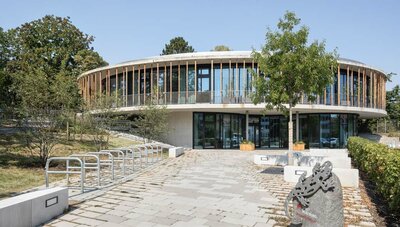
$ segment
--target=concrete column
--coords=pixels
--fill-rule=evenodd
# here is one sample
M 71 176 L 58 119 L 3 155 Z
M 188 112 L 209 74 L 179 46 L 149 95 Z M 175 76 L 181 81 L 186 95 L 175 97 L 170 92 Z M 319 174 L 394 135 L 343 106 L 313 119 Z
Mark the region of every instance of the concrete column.
M 249 114 L 247 110 L 246 113 L 246 140 L 250 139 L 249 138 L 249 132 L 248 134 L 249 127 L 248 129 L 249 123 Z
M 296 113 L 296 141 L 299 141 L 299 114 L 297 110 Z

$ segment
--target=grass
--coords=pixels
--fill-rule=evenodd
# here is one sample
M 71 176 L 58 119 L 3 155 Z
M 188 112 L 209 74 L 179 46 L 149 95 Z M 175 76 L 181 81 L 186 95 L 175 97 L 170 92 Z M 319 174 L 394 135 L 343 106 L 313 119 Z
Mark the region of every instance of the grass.
M 0 198 L 9 197 L 31 188 L 45 184 L 44 174 L 44 170 L 41 166 L 40 161 L 37 156 L 32 156 L 30 151 L 23 145 L 23 138 L 15 134 L 9 135 L 0 134 Z M 97 150 L 96 148 L 91 140 L 89 135 L 84 135 L 82 141 L 77 136 L 75 140 L 70 140 L 62 139 L 61 142 L 54 147 L 53 152 L 51 156 L 67 156 L 76 153 L 84 153 Z M 109 144 L 109 148 L 114 148 L 126 146 L 134 144 L 135 142 L 127 139 L 110 136 Z M 64 178 L 65 175 L 51 175 L 51 181 Z

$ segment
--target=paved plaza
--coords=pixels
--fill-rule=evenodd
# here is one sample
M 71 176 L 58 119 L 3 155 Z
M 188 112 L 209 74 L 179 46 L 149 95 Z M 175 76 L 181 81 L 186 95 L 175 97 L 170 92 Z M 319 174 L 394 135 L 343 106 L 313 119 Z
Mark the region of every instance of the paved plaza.
M 74 205 L 70 211 L 50 222 L 46 226 L 60 227 L 65 226 L 185 226 L 283 226 L 288 225 L 288 221 L 284 214 L 283 203 L 289 191 L 294 185 L 283 181 L 283 167 L 264 167 L 253 165 L 254 152 L 226 151 L 189 151 L 184 155 L 175 159 L 166 159 L 141 172 L 131 179 L 109 189 L 98 192 L 96 196 Z M 344 200 L 346 224 L 360 226 L 373 226 L 372 217 L 362 199 L 358 189 L 344 188 Z

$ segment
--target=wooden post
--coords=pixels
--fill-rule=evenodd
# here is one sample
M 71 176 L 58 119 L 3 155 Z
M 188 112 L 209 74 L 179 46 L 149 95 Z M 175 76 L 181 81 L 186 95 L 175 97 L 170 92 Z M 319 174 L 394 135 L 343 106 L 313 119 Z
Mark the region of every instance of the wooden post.
M 221 59 L 220 66 L 220 99 L 222 103 L 223 101 L 223 89 L 224 91 L 223 84 L 223 70 L 222 72 L 223 68 L 222 70 L 223 64 L 222 66 L 222 61 Z
M 172 105 L 172 91 L 173 93 L 172 88 L 173 81 L 172 70 L 172 62 L 170 62 L 170 94 L 169 92 L 170 96 L 170 102 Z
M 138 65 L 138 105 L 139 105 L 143 104 L 141 102 L 141 96 L 140 98 L 141 94 L 141 86 L 140 82 L 141 78 L 139 77 L 141 77 L 140 72 L 140 65 Z
M 135 85 L 134 87 L 135 83 L 135 66 L 132 66 L 132 106 L 136 105 L 134 104 L 135 98 Z
M 166 64 L 165 62 L 164 69 L 164 105 L 166 102 L 166 98 L 167 88 L 166 90 L 167 86 L 166 88 L 167 80 L 167 69 Z
M 211 101 L 210 99 L 211 103 L 214 103 L 214 75 L 213 64 L 213 60 L 211 60 Z
M 337 78 L 338 84 L 337 82 L 338 90 L 337 96 L 338 100 L 338 106 L 340 106 L 341 102 L 340 98 L 342 97 L 340 97 L 341 93 L 340 78 L 340 64 L 338 65 L 337 74 Z
M 358 103 L 358 107 L 362 106 L 360 104 L 360 76 L 361 76 L 360 72 L 360 68 L 358 68 L 358 79 L 357 77 L 358 81 L 357 86 L 358 84 L 357 89 L 357 93 Z
M 153 99 L 153 66 L 151 63 L 150 68 L 151 66 L 150 73 L 150 81 L 151 79 L 150 83 L 150 86 L 151 100 Z
M 194 90 L 195 88 L 194 94 L 195 100 L 195 104 L 197 101 L 197 61 L 194 62 L 195 74 L 195 86 Z
M 349 81 L 350 75 L 349 66 L 347 66 L 347 70 L 346 79 L 347 80 L 346 83 L 346 95 L 347 105 L 345 106 L 349 106 L 350 101 L 349 98 L 349 92 L 350 94 L 349 85 Z
M 157 104 L 159 104 L 159 89 L 160 91 L 159 83 L 159 79 L 160 81 L 159 76 L 159 64 L 158 62 L 156 66 L 157 68 L 157 73 L 156 71 L 157 75 L 157 89 L 156 93 L 157 99 Z
M 232 76 L 233 78 L 232 73 L 233 75 L 231 65 L 231 60 L 229 60 L 229 87 L 228 92 L 230 93 L 228 93 L 230 98 L 231 98 L 233 93 L 232 90 L 232 81 L 233 80 Z
M 180 93 L 181 91 L 180 86 L 181 88 L 180 80 L 181 82 L 180 78 L 181 74 L 180 76 L 180 62 L 178 62 L 178 90 L 177 94 L 179 95 L 177 95 L 178 99 L 178 103 L 179 105 L 179 100 L 181 95 Z
M 189 102 L 188 101 L 188 89 L 189 85 L 188 78 L 188 61 L 186 61 L 186 91 L 185 89 L 186 93 L 186 99 L 185 103 Z
M 144 88 L 143 95 L 144 96 L 143 101 L 144 103 L 142 104 L 146 104 L 147 88 L 147 83 L 146 79 L 147 75 L 146 68 L 146 64 L 144 64 L 143 71 L 144 82 L 143 84 Z

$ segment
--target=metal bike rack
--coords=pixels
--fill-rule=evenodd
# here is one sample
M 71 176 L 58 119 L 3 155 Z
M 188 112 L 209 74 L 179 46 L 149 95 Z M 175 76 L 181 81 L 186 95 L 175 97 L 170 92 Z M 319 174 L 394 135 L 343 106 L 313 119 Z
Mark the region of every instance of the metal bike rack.
M 132 172 L 134 172 L 135 166 L 135 158 L 139 158 L 140 160 L 140 164 L 142 168 L 142 159 L 141 152 L 139 151 L 135 151 L 135 149 L 133 148 L 129 148 L 129 147 L 127 148 L 121 148 L 116 150 L 121 150 L 125 155 L 125 159 L 133 161 L 132 162 Z
M 81 180 L 80 184 L 82 194 L 84 191 L 84 186 L 85 176 L 84 167 L 83 163 L 81 159 L 76 157 L 55 157 L 47 159 L 45 169 L 45 178 L 46 188 L 50 187 L 49 186 L 49 174 L 67 174 L 67 177 L 69 177 L 69 174 L 80 174 L 81 176 Z M 61 170 L 49 170 L 49 163 L 53 161 L 66 161 L 66 168 L 68 167 L 70 163 L 68 162 L 72 161 L 76 161 L 80 163 L 80 167 L 76 167 L 81 170 L 79 171 L 71 171 L 67 169 L 63 171 Z
M 68 157 L 77 157 L 81 159 L 82 160 L 85 171 L 85 175 L 86 174 L 86 170 L 96 170 L 97 174 L 97 183 L 99 187 L 100 185 L 100 160 L 98 156 L 97 155 L 87 154 L 73 154 Z M 89 158 L 93 158 L 97 161 L 93 162 L 90 162 L 86 159 L 91 159 Z M 67 170 L 76 168 L 78 167 L 71 167 L 67 166 Z M 67 180 L 68 182 L 68 177 Z
M 101 167 L 102 166 L 109 166 L 111 169 L 112 180 L 114 180 L 115 177 L 114 172 L 114 156 L 109 152 L 104 152 L 101 151 L 97 152 L 89 152 L 86 154 L 90 154 L 95 155 L 99 157 L 100 169 Z M 100 156 L 106 156 L 109 158 L 107 159 L 101 159 Z
M 122 163 L 122 168 L 123 176 L 125 176 L 125 171 L 126 161 L 124 152 L 119 149 L 114 149 L 116 150 L 102 150 L 99 152 L 107 152 L 113 155 L 114 165 L 115 168 L 115 163 L 118 162 Z M 117 156 L 114 156 L 115 155 Z

